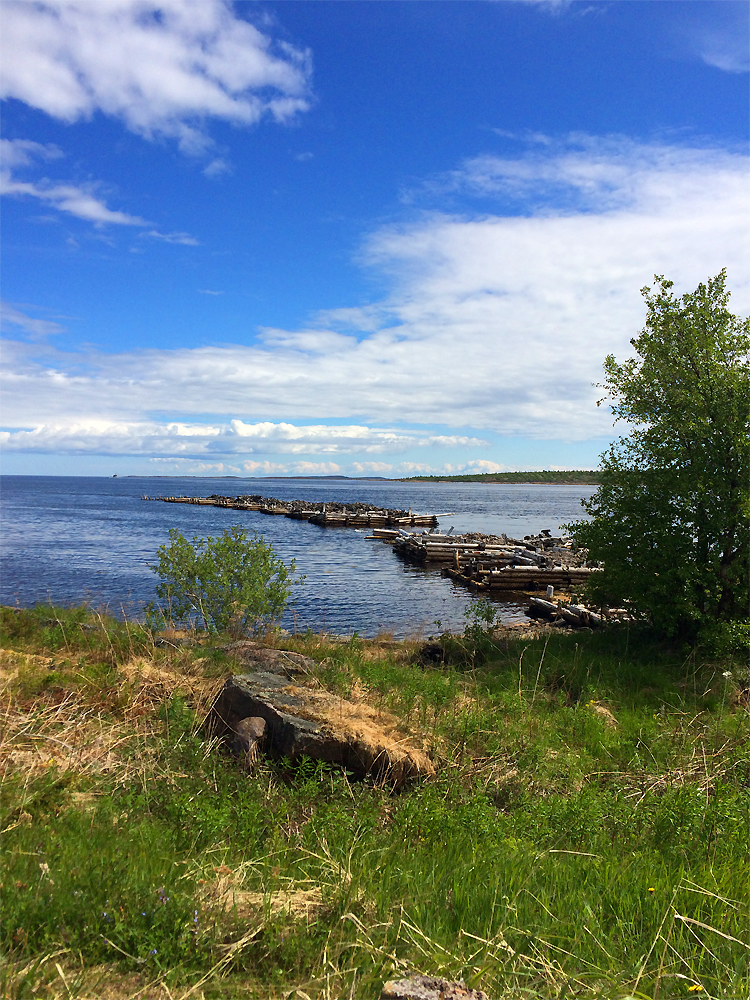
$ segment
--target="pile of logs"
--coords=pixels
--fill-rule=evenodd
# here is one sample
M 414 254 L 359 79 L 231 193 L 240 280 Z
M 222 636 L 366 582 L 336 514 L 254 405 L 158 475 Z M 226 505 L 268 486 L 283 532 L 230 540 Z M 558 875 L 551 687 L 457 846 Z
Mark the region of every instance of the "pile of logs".
M 519 540 L 501 536 L 484 535 L 472 533 L 457 536 L 432 532 L 419 534 L 396 530 L 375 529 L 372 537 L 389 542 L 400 557 L 411 563 L 441 566 L 444 574 L 475 589 L 518 591 L 545 589 L 550 585 L 569 587 L 584 583 L 595 569 L 585 565 L 585 553 L 575 551 L 571 540 L 552 536 L 549 531 Z
M 586 566 L 586 553 L 575 550 L 572 540 L 553 536 L 549 530 L 521 539 L 475 533 L 456 534 L 437 532 L 438 519 L 452 514 L 418 514 L 408 510 L 375 507 L 361 502 L 343 503 L 335 501 L 315 502 L 304 500 L 285 500 L 257 495 L 224 496 L 215 494 L 209 497 L 142 497 L 172 503 L 198 504 L 305 520 L 318 526 L 363 527 L 372 529 L 370 537 L 391 544 L 396 554 L 405 561 L 441 569 L 445 575 L 476 590 L 521 592 L 543 590 L 550 586 L 569 588 L 585 583 L 598 568 Z M 406 531 L 419 526 L 433 529 L 425 532 Z
M 243 495 L 235 497 L 213 495 L 205 498 L 187 497 L 142 497 L 147 500 L 151 499 L 171 503 L 197 504 L 246 511 L 256 511 L 264 514 L 285 516 L 297 520 L 305 520 L 320 526 L 362 527 L 413 526 L 436 527 L 440 516 L 450 516 L 451 511 L 441 514 L 418 514 L 408 510 L 381 508 L 358 502 L 347 503 L 335 502 L 312 502 L 304 500 L 284 500 L 256 495 Z
M 528 612 L 530 617 L 546 620 L 551 623 L 571 628 L 592 628 L 602 626 L 602 616 L 582 605 L 576 604 L 558 604 L 539 598 L 531 597 Z

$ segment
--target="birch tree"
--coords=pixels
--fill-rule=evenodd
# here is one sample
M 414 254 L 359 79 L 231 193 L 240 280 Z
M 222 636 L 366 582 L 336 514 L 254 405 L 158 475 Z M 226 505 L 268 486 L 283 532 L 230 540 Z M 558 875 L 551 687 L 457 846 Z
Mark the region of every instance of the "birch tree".
M 717 624 L 748 622 L 750 615 L 750 322 L 729 312 L 725 270 L 681 299 L 672 293 L 673 283 L 658 275 L 652 288 L 641 289 L 648 309 L 645 327 L 632 342 L 636 354 L 620 364 L 611 354 L 604 363 L 606 397 L 616 419 L 629 423 L 629 433 L 615 441 L 601 457 L 601 486 L 583 506 L 592 519 L 569 526 L 580 545 L 605 567 L 593 586 L 597 599 L 612 606 L 625 604 L 665 633 L 690 637 Z

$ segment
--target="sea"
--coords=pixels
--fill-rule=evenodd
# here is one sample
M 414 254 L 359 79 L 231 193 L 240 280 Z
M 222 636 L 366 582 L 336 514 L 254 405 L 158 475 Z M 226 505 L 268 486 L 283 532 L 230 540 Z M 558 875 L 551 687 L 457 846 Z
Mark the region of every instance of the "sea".
M 295 559 L 300 586 L 296 586 L 281 625 L 292 631 L 316 630 L 339 635 L 431 636 L 444 630 L 461 631 L 477 595 L 443 577 L 438 569 L 424 569 L 403 563 L 386 543 L 368 538 L 368 529 L 327 528 L 257 512 L 151 502 L 142 497 L 258 494 L 281 499 L 351 502 L 440 514 L 440 531 L 474 531 L 520 537 L 546 529 L 558 534 L 561 524 L 586 517 L 580 502 L 595 490 L 588 486 L 413 482 L 325 479 L 278 480 L 221 478 L 2 476 L 0 480 L 0 513 L 3 540 L 0 555 L 0 604 L 25 607 L 43 603 L 74 605 L 84 603 L 134 621 L 142 617 L 145 603 L 154 599 L 158 579 L 152 569 L 158 547 L 167 542 L 169 529 L 178 528 L 185 537 L 216 535 L 236 523 L 262 536 L 287 564 Z M 526 607 L 521 597 L 496 600 L 499 620 L 508 623 L 526 620 Z

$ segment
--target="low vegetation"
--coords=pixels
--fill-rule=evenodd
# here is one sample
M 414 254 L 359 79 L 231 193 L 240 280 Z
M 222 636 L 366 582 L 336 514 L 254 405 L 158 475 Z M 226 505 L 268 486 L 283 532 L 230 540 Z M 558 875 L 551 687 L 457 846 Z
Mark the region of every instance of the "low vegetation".
M 476 474 L 414 476 L 399 481 L 406 482 L 418 481 L 431 482 L 467 482 L 521 484 L 571 485 L 596 485 L 601 481 L 597 471 L 585 470 L 551 471 L 544 470 L 532 472 L 505 472 Z
M 158 640 L 146 629 L 79 609 L 2 610 L 2 875 L 0 917 L 2 994 L 9 997 L 376 998 L 384 980 L 409 969 L 463 979 L 496 998 L 746 997 L 750 990 L 747 873 L 750 868 L 748 667 L 659 644 L 634 628 L 579 634 L 511 632 L 498 637 L 474 622 L 463 636 L 443 639 L 448 662 L 429 668 L 415 663 L 420 644 L 315 635 L 276 636 L 277 644 L 312 656 L 322 686 L 397 713 L 432 746 L 439 776 L 400 792 L 309 762 L 265 761 L 249 776 L 201 733 L 201 720 L 224 678 L 238 666 L 219 646 L 220 636 L 190 648 Z

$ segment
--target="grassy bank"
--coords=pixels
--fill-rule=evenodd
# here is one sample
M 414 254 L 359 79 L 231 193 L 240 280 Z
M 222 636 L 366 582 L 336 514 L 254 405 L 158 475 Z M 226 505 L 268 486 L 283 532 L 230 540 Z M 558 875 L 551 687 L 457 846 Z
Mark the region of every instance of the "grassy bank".
M 317 660 L 316 679 L 326 688 L 397 713 L 432 749 L 439 777 L 397 794 L 321 765 L 265 762 L 249 777 L 200 733 L 199 724 L 219 685 L 238 665 L 216 648 L 160 649 L 145 630 L 84 611 L 46 608 L 3 612 L 2 870 L 0 929 L 5 957 L 0 976 L 5 996 L 376 998 L 383 980 L 407 969 L 460 977 L 494 997 L 746 997 L 749 992 L 750 749 L 746 667 L 660 647 L 636 632 L 505 636 L 490 642 L 478 631 L 450 642 L 450 663 L 435 669 L 414 666 L 416 643 L 338 642 L 311 634 L 278 641 Z

